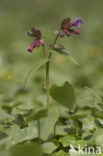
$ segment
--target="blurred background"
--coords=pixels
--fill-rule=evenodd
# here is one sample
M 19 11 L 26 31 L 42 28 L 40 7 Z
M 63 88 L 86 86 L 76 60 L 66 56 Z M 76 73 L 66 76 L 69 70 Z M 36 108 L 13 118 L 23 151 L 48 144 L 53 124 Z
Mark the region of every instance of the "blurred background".
M 1 0 L 0 3 L 0 89 L 1 99 L 14 91 L 15 85 L 19 85 L 24 75 L 27 70 L 31 65 L 39 60 L 43 57 L 43 53 L 41 48 L 34 49 L 33 53 L 28 53 L 27 49 L 29 45 L 32 41 L 31 37 L 27 36 L 26 32 L 32 28 L 33 26 L 41 30 L 45 42 L 48 45 L 52 43 L 56 35 L 54 31 L 59 30 L 62 19 L 69 16 L 73 20 L 80 15 L 84 23 L 81 27 L 79 36 L 73 35 L 69 38 L 66 37 L 58 40 L 58 42 L 66 47 L 66 51 L 71 53 L 72 56 L 76 59 L 80 66 L 75 66 L 70 60 L 63 56 L 53 51 L 54 55 L 52 57 L 50 76 L 50 83 L 61 83 L 67 80 L 75 86 L 75 90 L 79 91 L 84 90 L 84 85 L 94 89 L 102 96 L 103 84 L 103 53 L 102 51 L 103 47 L 103 43 L 102 39 L 103 35 L 102 26 L 103 22 L 102 18 L 103 14 L 103 1 L 101 0 L 64 0 L 29 0 Z M 45 73 L 44 66 L 37 71 L 32 73 L 28 80 L 27 87 L 33 89 L 35 96 L 38 94 L 42 94 L 42 86 L 45 80 Z

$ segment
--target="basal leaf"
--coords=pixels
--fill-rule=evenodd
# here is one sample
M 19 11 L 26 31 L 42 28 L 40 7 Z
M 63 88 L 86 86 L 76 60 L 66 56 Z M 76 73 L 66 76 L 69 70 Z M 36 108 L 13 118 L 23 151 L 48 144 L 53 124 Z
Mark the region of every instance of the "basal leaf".
M 46 142 L 42 144 L 43 152 L 47 154 L 49 154 L 53 152 L 57 147 L 54 143 L 50 142 Z
M 43 140 L 47 140 L 51 133 L 53 134 L 54 132 L 54 127 L 59 117 L 59 111 L 57 106 L 55 105 L 51 105 L 47 113 L 47 117 L 42 118 L 38 121 L 40 121 L 40 138 Z
M 97 126 L 95 122 L 95 118 L 91 116 L 88 116 L 88 117 L 81 119 L 82 125 L 83 130 L 92 130 L 96 128 Z
M 100 109 L 94 108 L 93 107 L 92 112 L 93 116 L 97 118 L 103 119 L 103 111 L 98 110 Z
M 90 143 L 99 147 L 103 148 L 103 129 L 102 128 L 98 128 L 94 133 L 92 139 L 91 137 Z
M 59 136 L 65 135 L 63 136 L 67 135 L 67 131 L 66 133 L 65 129 L 68 129 L 69 126 L 67 125 L 58 125 L 58 127 L 57 125 L 55 129 L 57 129 L 55 131 L 56 135 L 61 135 Z
M 19 126 L 14 125 L 12 126 L 5 131 L 5 133 L 9 136 L 7 137 L 11 137 L 10 138 L 9 142 L 6 143 L 6 146 L 9 147 L 10 147 L 19 143 L 23 143 L 22 142 L 27 140 L 31 140 L 38 137 L 38 132 L 36 127 L 27 127 L 23 129 L 20 129 Z
M 59 143 L 60 141 L 64 147 L 70 146 L 69 145 L 74 143 L 76 139 L 75 138 L 75 137 L 68 135 L 59 139 Z
M 0 108 L 0 122 L 10 121 L 14 120 L 14 117 L 11 115 L 7 114 L 4 110 Z
M 68 153 L 67 153 L 62 150 L 58 151 L 60 152 L 57 152 L 55 156 L 68 156 Z

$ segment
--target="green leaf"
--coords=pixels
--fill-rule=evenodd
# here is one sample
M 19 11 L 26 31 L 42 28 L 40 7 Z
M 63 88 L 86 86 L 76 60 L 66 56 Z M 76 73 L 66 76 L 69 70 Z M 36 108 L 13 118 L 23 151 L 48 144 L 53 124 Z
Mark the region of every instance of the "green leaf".
M 54 143 L 50 142 L 46 142 L 42 144 L 43 152 L 44 153 L 49 154 L 53 152 L 57 147 Z
M 69 56 L 68 55 L 70 54 L 62 50 L 58 49 L 52 49 L 55 51 L 63 55 Z
M 6 143 L 6 144 L 7 147 L 11 147 L 12 145 L 16 145 L 14 144 L 20 143 L 24 141 L 33 139 L 38 137 L 38 132 L 36 127 L 27 127 L 23 129 L 21 129 L 18 127 L 20 126 L 14 125 L 12 126 L 5 131 L 5 132 L 10 138 L 9 142 Z
M 86 153 L 82 154 L 81 153 L 79 154 L 78 150 L 77 153 L 73 153 L 71 152 L 69 156 L 83 156 L 81 155 L 90 156 L 96 156 L 96 155 L 91 153 L 89 154 L 84 154 Z M 100 156 L 100 155 L 99 154 L 99 156 Z
M 53 99 L 66 107 L 71 110 L 73 110 L 75 105 L 76 99 L 73 86 L 68 82 L 66 82 L 61 86 L 53 85 L 50 89 L 50 94 Z
M 23 81 L 22 79 L 21 87 L 24 88 L 26 84 L 28 78 L 30 74 L 34 67 L 34 70 L 36 70 L 48 62 L 50 60 L 48 58 L 44 58 L 42 59 L 38 62 L 32 65 L 28 70 L 24 76 Z
M 103 128 L 103 120 L 101 119 L 95 119 L 95 122 L 97 126 Z
M 89 108 L 93 108 L 95 104 L 94 98 L 93 97 L 90 92 L 87 91 L 89 90 L 84 89 L 86 90 L 82 90 L 78 91 L 77 101 L 77 105 L 81 108 L 89 107 Z M 89 109 L 89 110 L 90 110 L 91 109 Z M 88 111 L 88 113 L 89 113 L 89 112 Z
M 8 137 L 6 133 L 2 132 L 0 132 L 0 140 L 4 139 L 4 138 Z
M 41 118 L 43 118 L 47 116 L 47 109 L 43 109 L 45 110 L 41 110 L 37 112 L 35 111 L 29 116 L 27 118 L 28 123 L 29 122 L 40 119 Z
M 97 126 L 95 122 L 95 118 L 92 116 L 88 116 L 88 117 L 81 119 L 83 127 L 82 126 L 83 130 L 95 130 L 93 129 L 97 128 Z
M 75 137 L 68 135 L 59 139 L 59 143 L 60 141 L 64 147 L 70 146 L 69 145 L 74 143 L 76 139 L 75 138 Z
M 52 49 L 53 50 L 67 57 L 73 64 L 78 65 L 78 63 L 75 58 L 71 56 L 71 54 L 67 52 L 60 49 L 54 49 L 56 48 Z
M 76 138 L 70 135 L 68 135 L 59 139 L 59 143 L 60 141 L 64 147 L 70 146 L 71 145 L 75 147 L 76 148 L 78 148 L 79 145 L 81 145 L 81 147 L 85 147 L 85 145 L 89 142 L 86 140 L 76 140 Z
M 62 150 L 58 151 L 60 152 L 57 152 L 55 156 L 68 156 L 68 154 Z
M 11 137 L 12 136 L 20 132 L 20 127 L 18 125 L 14 124 L 9 127 L 10 128 L 5 129 L 5 133 L 9 136 Z
M 8 114 L 2 109 L 0 107 L 0 122 L 10 121 L 14 120 L 14 117 Z
M 73 142 L 75 143 L 71 144 L 76 148 L 78 148 L 79 144 L 82 148 L 85 147 L 85 145 L 87 145 L 89 141 L 85 140 L 77 140 Z
M 98 147 L 99 147 L 103 148 L 103 129 L 102 128 L 98 128 L 94 133 L 92 139 L 91 137 L 90 143 L 97 146 Z
M 101 97 L 96 94 L 98 93 L 94 93 L 96 92 L 90 88 L 86 86 L 85 85 L 86 90 L 87 88 L 89 92 L 90 91 L 91 94 L 97 99 L 98 99 L 99 102 L 103 104 L 102 98 Z
M 42 118 L 38 121 L 40 121 L 40 138 L 43 140 L 47 140 L 51 133 L 53 134 L 54 132 L 54 127 L 59 117 L 59 111 L 57 106 L 55 105 L 51 105 L 47 113 L 47 117 Z
M 42 156 L 42 149 L 40 145 L 38 144 L 25 144 L 21 145 L 17 145 L 13 147 L 12 147 L 10 151 L 11 151 L 11 156 L 35 156 L 33 155 L 38 156 Z
M 78 63 L 74 57 L 70 55 L 68 55 L 68 59 L 73 63 L 78 66 Z
M 93 108 L 92 111 L 93 116 L 99 118 L 103 119 L 103 111 L 98 110 L 97 108 Z
M 22 129 L 16 134 L 13 136 L 12 137 L 12 141 L 16 144 L 22 142 L 26 140 L 30 140 L 38 137 L 38 133 L 36 128 L 35 127 L 33 128 L 27 127 L 23 129 Z
M 82 109 L 79 108 L 77 111 L 72 114 L 70 114 L 70 113 L 65 115 L 65 114 L 61 116 L 66 119 L 70 119 L 77 120 L 83 118 L 87 116 L 88 113 L 88 116 L 90 112 L 88 111 L 90 110 Z
M 67 131 L 66 133 L 65 129 L 70 127 L 67 125 L 58 125 L 58 127 L 57 125 L 55 129 L 57 129 L 55 131 L 56 135 L 67 135 Z
M 82 135 L 82 139 L 87 140 L 91 139 L 93 135 L 92 131 L 86 130 Z

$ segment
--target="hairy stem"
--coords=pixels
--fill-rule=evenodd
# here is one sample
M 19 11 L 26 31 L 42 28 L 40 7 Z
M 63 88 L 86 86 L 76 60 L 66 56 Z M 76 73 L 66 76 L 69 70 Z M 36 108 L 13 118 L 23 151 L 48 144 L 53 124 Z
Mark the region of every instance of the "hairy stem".
M 50 60 L 46 63 L 46 86 L 47 100 L 47 109 L 49 109 L 50 105 L 50 100 L 49 87 L 49 70 Z M 45 57 L 47 56 L 47 54 L 45 48 L 43 46 L 43 49 Z M 50 59 L 51 55 L 51 54 L 50 52 L 48 58 Z
M 50 104 L 49 89 L 49 60 L 46 64 L 46 85 L 47 97 L 47 108 L 49 108 Z
M 54 46 L 56 42 L 59 36 L 58 37 L 58 33 L 53 43 Z
M 51 47 L 52 48 L 55 44 L 56 43 L 59 36 L 58 33 L 56 37 L 54 40 L 53 44 L 49 45 L 49 51 Z
M 43 47 L 44 56 L 46 57 L 47 55 L 45 48 Z

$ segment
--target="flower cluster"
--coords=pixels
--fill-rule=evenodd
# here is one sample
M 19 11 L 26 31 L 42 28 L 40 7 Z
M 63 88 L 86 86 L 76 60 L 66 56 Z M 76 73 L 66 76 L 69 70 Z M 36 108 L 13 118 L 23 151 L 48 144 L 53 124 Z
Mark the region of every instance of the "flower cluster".
M 71 19 L 68 17 L 64 19 L 61 24 L 61 29 L 58 34 L 60 37 L 64 37 L 65 35 L 69 37 L 71 34 L 72 33 L 76 34 L 77 35 L 80 33 L 79 30 L 76 30 L 72 27 L 75 26 L 80 27 L 81 24 L 83 24 L 82 20 L 79 18 L 81 17 L 79 17 L 73 21 L 71 23 Z
M 28 35 L 36 38 L 37 39 L 33 40 L 32 44 L 29 46 L 27 50 L 30 52 L 32 52 L 34 48 L 39 47 L 40 47 L 40 44 L 43 48 L 45 45 L 45 44 L 43 40 L 41 38 L 41 31 L 39 30 L 34 29 L 36 28 L 32 28 L 31 30 L 27 32 Z
M 74 21 L 70 21 L 72 20 L 68 17 L 64 19 L 63 20 L 61 24 L 61 29 L 60 29 L 56 38 L 53 44 L 49 46 L 53 49 L 61 51 L 63 48 L 61 45 L 56 45 L 55 47 L 55 44 L 57 40 L 58 37 L 64 37 L 65 35 L 69 37 L 71 34 L 72 33 L 76 34 L 77 36 L 80 32 L 80 31 L 76 29 L 72 28 L 75 26 L 79 28 L 82 23 L 83 25 L 82 19 L 81 21 L 80 17 L 76 18 Z M 41 31 L 36 29 L 34 27 L 29 31 L 27 33 L 28 35 L 33 37 L 36 39 L 34 40 L 33 40 L 32 44 L 29 46 L 27 50 L 30 52 L 32 52 L 34 48 L 39 47 L 40 47 L 40 45 L 43 47 L 45 47 L 45 44 L 41 37 L 42 35 L 41 36 Z

